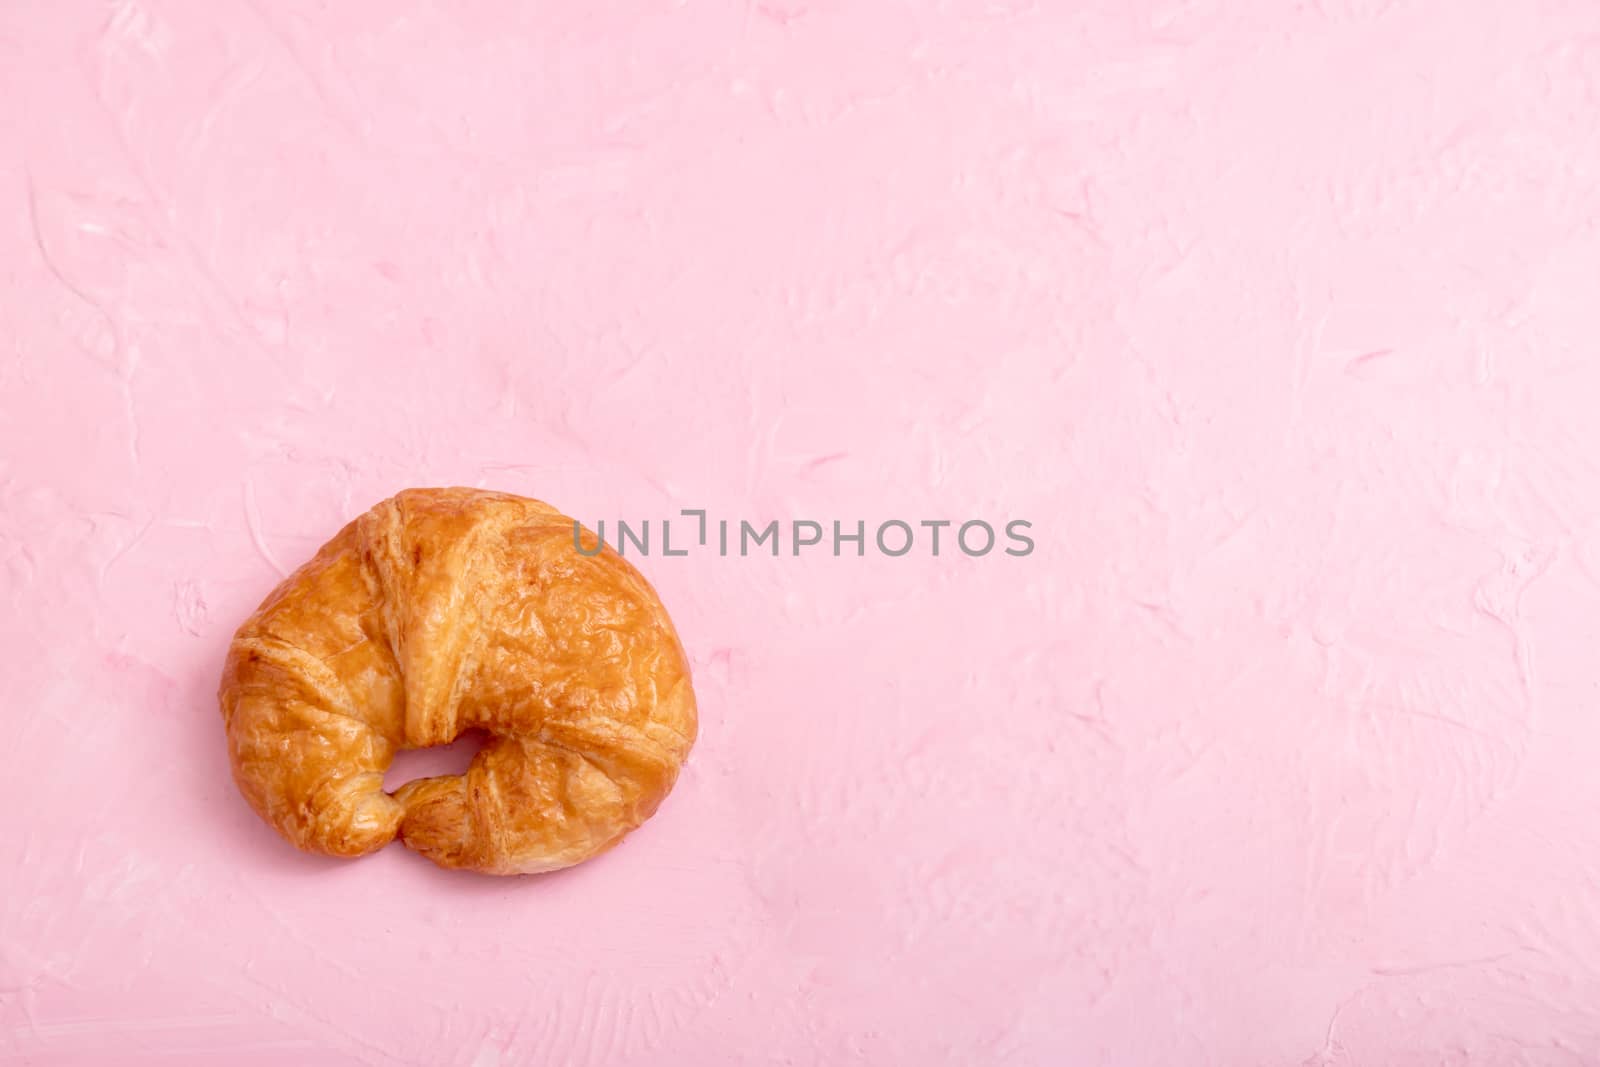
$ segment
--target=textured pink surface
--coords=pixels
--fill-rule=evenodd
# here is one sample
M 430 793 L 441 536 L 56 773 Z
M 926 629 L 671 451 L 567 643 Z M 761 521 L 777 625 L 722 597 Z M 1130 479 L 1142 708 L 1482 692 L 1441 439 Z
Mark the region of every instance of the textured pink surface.
M 866 5 L 837 2 L 541 4 L 11 0 L 0 8 L 0 498 L 0 1060 L 33 1064 L 1352 1064 L 1600 1064 L 1600 427 L 1600 9 L 1592 3 L 1169 3 Z M 695 667 L 704 733 L 683 782 L 657 818 L 615 853 L 565 874 L 510 882 L 444 874 L 397 847 L 357 863 L 300 856 L 248 811 L 229 781 L 214 690 L 227 637 L 272 585 L 353 514 L 404 485 L 486 485 L 543 497 L 592 522 L 707 508 L 714 519 L 1030 518 L 1032 557 L 656 558 L 640 561 L 677 618 Z

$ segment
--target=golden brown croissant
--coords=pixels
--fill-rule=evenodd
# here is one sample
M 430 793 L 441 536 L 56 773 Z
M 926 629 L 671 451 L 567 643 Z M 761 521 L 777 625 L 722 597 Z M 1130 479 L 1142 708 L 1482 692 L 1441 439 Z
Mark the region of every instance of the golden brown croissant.
M 396 837 L 440 865 L 501 875 L 569 867 L 614 845 L 653 814 L 673 785 L 698 731 L 687 662 L 667 614 L 650 585 L 620 556 L 584 531 L 582 553 L 574 545 L 574 521 L 542 502 L 499 493 L 455 488 L 406 490 L 351 523 L 278 587 L 238 630 L 227 657 L 219 693 L 235 780 L 254 810 L 302 849 L 343 856 L 371 853 Z M 441 745 L 474 726 L 492 735 L 464 775 L 415 780 L 391 795 L 382 790 L 382 776 L 397 749 Z

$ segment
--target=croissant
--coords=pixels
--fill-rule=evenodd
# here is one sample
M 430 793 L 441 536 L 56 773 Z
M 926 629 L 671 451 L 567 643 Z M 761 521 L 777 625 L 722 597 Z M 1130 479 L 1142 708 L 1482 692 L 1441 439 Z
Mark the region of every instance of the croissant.
M 672 623 L 653 589 L 633 567 L 584 529 L 579 552 L 575 522 L 544 502 L 496 492 L 453 488 L 405 490 L 350 523 L 271 593 L 235 634 L 218 691 L 234 780 L 253 810 L 301 849 L 344 857 L 368 854 L 396 838 L 440 866 L 501 875 L 549 871 L 579 863 L 614 846 L 652 815 L 670 791 L 697 735 L 697 714 L 688 665 Z M 491 735 L 463 775 L 414 780 L 389 795 L 382 777 L 397 750 L 445 744 L 472 727 Z

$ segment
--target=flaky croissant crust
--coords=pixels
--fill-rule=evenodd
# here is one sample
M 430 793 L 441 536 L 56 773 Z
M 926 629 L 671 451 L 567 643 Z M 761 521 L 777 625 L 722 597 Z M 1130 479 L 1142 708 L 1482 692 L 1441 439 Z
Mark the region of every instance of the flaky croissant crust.
M 582 554 L 574 546 L 573 520 L 540 501 L 494 492 L 453 488 L 405 490 L 353 521 L 278 587 L 239 629 L 229 650 L 219 692 L 234 778 L 251 807 L 299 848 L 340 856 L 364 855 L 400 836 L 406 845 L 442 866 L 498 874 L 530 873 L 568 867 L 613 846 L 654 813 L 672 787 L 696 736 L 697 719 L 688 666 L 670 619 L 650 585 L 618 555 L 584 531 Z M 491 735 L 464 775 L 417 780 L 388 795 L 381 780 L 396 750 L 445 744 L 470 727 Z

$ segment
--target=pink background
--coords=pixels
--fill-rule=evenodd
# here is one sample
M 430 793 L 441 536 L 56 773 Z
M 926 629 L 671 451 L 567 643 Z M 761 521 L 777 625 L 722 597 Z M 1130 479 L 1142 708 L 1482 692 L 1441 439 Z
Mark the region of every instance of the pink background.
M 0 1061 L 34 1064 L 743 1064 L 1600 1064 L 1600 54 L 1595 3 L 1177 2 L 862 4 L 834 0 L 580 4 L 9 0 L 0 14 Z M 479 484 L 546 498 L 591 523 L 706 507 L 714 519 L 1031 519 L 1034 555 L 642 559 L 682 629 L 702 702 L 702 739 L 676 794 L 623 848 L 569 873 L 509 881 L 441 873 L 398 846 L 356 863 L 301 856 L 250 813 L 229 780 L 214 690 L 228 636 L 275 582 L 356 513 L 405 485 Z

